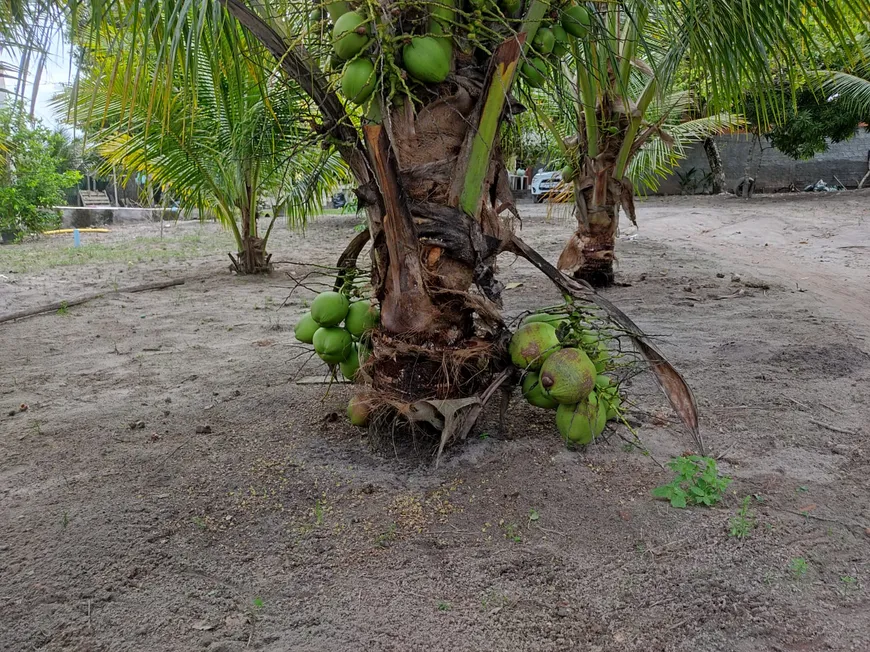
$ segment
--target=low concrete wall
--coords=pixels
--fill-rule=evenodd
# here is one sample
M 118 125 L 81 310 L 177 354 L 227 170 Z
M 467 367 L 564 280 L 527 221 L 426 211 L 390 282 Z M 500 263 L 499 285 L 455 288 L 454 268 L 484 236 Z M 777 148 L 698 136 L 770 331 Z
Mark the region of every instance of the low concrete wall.
M 157 222 L 162 218 L 167 221 L 174 221 L 178 219 L 198 219 L 197 213 L 181 215 L 176 211 L 159 208 L 93 207 L 81 207 L 65 206 L 56 208 L 61 214 L 64 227 L 69 228 L 74 227 L 81 228 L 111 224 L 135 223 L 152 221 Z
M 833 186 L 836 182 L 835 175 L 846 187 L 855 188 L 867 171 L 867 160 L 870 149 L 870 135 L 862 129 L 852 139 L 841 143 L 831 144 L 828 151 L 817 155 L 813 159 L 796 161 L 778 151 L 765 138 L 761 141 L 763 148 L 759 161 L 759 149 L 756 143 L 748 173 L 756 179 L 756 192 L 775 192 L 793 185 L 799 190 L 822 179 Z M 753 145 L 753 136 L 740 134 L 716 137 L 722 158 L 727 182 L 727 190 L 732 191 L 744 174 L 747 158 Z M 701 143 L 697 143 L 688 149 L 688 157 L 680 163 L 679 171 L 684 174 L 693 167 L 699 171 L 698 178 L 711 171 Z M 679 175 L 673 174 L 664 180 L 656 194 L 680 194 L 682 190 Z

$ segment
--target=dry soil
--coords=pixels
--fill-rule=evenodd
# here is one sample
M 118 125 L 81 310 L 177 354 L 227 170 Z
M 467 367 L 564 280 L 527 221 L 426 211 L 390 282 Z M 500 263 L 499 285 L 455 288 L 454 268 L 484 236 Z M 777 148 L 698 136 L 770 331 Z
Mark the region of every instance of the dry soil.
M 448 451 L 440 466 L 373 454 L 365 436 L 343 419 L 348 386 L 298 385 L 293 377 L 323 372 L 293 347 L 292 326 L 312 295 L 292 290 L 292 279 L 335 260 L 358 220 L 352 216 L 322 216 L 304 234 L 278 228 L 271 244 L 279 270 L 269 278 L 239 278 L 228 271 L 229 238 L 212 225 L 177 223 L 160 236 L 156 224 L 115 228 L 106 235 L 87 234 L 79 251 L 65 237 L 0 248 L 0 313 L 153 280 L 185 278 L 184 286 L 138 294 L 115 294 L 81 305 L 0 326 L 0 650 L 186 651 L 287 650 L 482 651 L 486 650 L 751 651 L 870 650 L 870 341 L 870 193 L 768 197 L 652 199 L 639 206 L 640 231 L 627 230 L 619 241 L 619 285 L 606 294 L 650 333 L 691 384 L 699 400 L 702 433 L 723 471 L 734 479 L 723 502 L 712 508 L 674 509 L 649 493 L 672 477 L 661 464 L 693 446 L 647 378 L 634 381 L 632 420 L 650 456 L 614 437 L 580 452 L 565 450 L 549 414 L 514 399 L 503 431 L 490 414 L 467 442 Z M 505 292 L 509 315 L 559 300 L 553 287 L 530 266 L 505 255 L 500 262 L 503 281 L 522 284 Z M 570 226 L 557 209 L 524 206 L 523 238 L 555 260 Z M 730 536 L 731 525 L 748 495 L 748 537 Z

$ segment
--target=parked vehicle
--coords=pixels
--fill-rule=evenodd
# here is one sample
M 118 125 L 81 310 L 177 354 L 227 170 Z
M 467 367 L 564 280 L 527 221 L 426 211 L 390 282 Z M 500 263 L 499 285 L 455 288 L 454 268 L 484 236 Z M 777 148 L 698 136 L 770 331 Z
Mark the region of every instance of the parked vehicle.
M 540 203 L 547 199 L 551 198 L 553 194 L 562 181 L 562 176 L 561 171 L 541 171 L 534 175 L 531 184 L 531 194 L 535 203 Z

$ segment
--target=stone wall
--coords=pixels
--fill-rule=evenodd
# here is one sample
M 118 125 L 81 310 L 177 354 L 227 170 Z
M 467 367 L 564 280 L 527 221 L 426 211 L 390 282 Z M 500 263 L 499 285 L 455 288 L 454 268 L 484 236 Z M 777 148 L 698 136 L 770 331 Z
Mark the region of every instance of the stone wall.
M 716 138 L 722 158 L 727 181 L 727 190 L 733 192 L 736 184 L 744 175 L 748 154 L 753 151 L 748 174 L 756 179 L 756 192 L 775 192 L 793 185 L 799 190 L 821 179 L 834 186 L 837 182 L 835 177 L 848 188 L 855 188 L 868 170 L 868 153 L 870 149 L 870 135 L 862 129 L 851 140 L 831 145 L 828 151 L 817 155 L 811 160 L 793 160 L 772 147 L 766 139 L 761 140 L 763 148 L 759 159 L 759 148 L 757 142 L 753 147 L 753 137 L 749 135 L 725 135 Z M 698 169 L 697 178 L 702 177 L 710 171 L 709 165 L 701 143 L 697 143 L 688 149 L 688 156 L 681 163 L 678 171 L 684 175 L 693 168 Z M 656 194 L 678 194 L 682 192 L 681 180 L 677 174 L 673 174 L 663 181 Z

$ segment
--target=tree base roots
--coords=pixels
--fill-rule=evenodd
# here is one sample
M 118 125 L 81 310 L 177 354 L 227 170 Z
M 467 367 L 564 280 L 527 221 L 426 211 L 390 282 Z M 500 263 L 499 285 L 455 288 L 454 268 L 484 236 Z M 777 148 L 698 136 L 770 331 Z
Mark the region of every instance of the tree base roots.
M 477 396 L 507 364 L 507 347 L 499 341 L 493 342 L 471 339 L 455 346 L 439 346 L 407 342 L 379 332 L 375 337 L 373 353 L 361 370 L 367 384 L 358 391 L 355 400 L 364 402 L 370 413 L 368 431 L 370 444 L 379 453 L 390 455 L 431 458 L 440 445 L 442 430 L 432 419 L 432 406 L 444 401 L 455 401 Z
M 250 237 L 245 240 L 243 250 L 234 256 L 232 253 L 228 254 L 232 264 L 231 269 L 240 275 L 257 274 L 267 274 L 273 272 L 273 266 L 271 262 L 272 255 L 265 252 L 265 242 L 260 238 Z
M 584 281 L 594 287 L 599 288 L 607 287 L 613 284 L 615 279 L 612 263 L 605 267 L 594 269 L 579 270 L 574 273 L 573 277 L 577 280 Z

